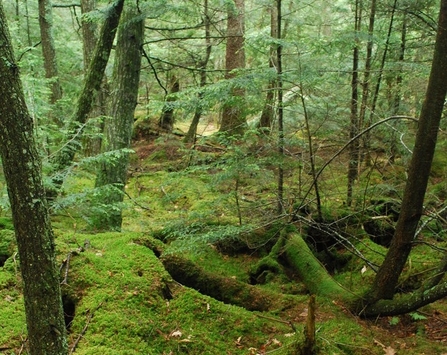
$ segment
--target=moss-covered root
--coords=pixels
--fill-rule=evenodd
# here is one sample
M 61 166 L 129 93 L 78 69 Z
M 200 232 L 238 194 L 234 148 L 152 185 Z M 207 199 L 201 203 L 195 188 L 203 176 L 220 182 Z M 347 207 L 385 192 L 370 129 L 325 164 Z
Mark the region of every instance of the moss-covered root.
M 260 284 L 265 284 L 267 275 L 271 272 L 275 274 L 278 274 L 282 272 L 282 268 L 278 261 L 278 259 L 283 248 L 285 239 L 282 235 L 280 237 L 273 247 L 268 255 L 260 260 L 250 271 L 250 277 L 255 283 Z
M 196 264 L 191 261 L 176 255 L 162 255 L 161 261 L 166 269 L 176 281 L 182 284 L 195 289 L 204 294 L 226 303 L 237 305 L 245 308 L 248 310 L 266 311 L 272 309 L 275 304 L 274 300 L 278 298 L 278 295 L 272 295 L 255 287 L 230 278 L 223 277 L 206 271 Z
M 310 293 L 329 298 L 338 300 L 346 304 L 351 304 L 357 300 L 357 296 L 351 293 L 340 285 L 332 278 L 324 267 L 314 255 L 300 235 L 296 233 L 291 233 L 288 237 L 285 246 L 285 257 L 290 266 L 294 268 L 302 281 L 306 286 Z

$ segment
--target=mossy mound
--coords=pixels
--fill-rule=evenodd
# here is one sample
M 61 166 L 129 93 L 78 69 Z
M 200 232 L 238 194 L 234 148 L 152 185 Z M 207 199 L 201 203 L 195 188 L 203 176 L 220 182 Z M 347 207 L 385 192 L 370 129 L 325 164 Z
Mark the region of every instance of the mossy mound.
M 67 276 L 62 285 L 63 297 L 70 308 L 65 313 L 70 313 L 69 344 L 76 345 L 76 354 L 226 354 L 247 354 L 249 348 L 256 349 L 269 341 L 272 337 L 287 341 L 285 334 L 290 333 L 290 327 L 284 324 L 268 321 L 242 308 L 217 301 L 196 291 L 173 282 L 161 263 L 150 249 L 138 242 L 143 237 L 141 233 L 104 233 L 95 235 L 57 236 L 60 254 L 58 259 L 61 263 L 61 278 Z M 20 349 L 26 330 L 22 297 L 20 293 L 20 275 L 12 270 L 0 269 L 2 284 L 0 304 L 2 320 L 14 318 L 14 322 L 3 322 L 0 343 L 12 351 Z M 272 349 L 280 347 L 271 345 Z

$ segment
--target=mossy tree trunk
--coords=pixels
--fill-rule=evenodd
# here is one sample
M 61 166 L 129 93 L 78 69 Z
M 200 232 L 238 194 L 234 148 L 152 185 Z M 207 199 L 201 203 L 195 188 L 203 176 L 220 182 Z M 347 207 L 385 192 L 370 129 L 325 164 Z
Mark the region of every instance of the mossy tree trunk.
M 321 263 L 317 259 L 299 234 L 292 233 L 284 237 L 286 240 L 284 248 L 285 257 L 289 265 L 297 271 L 298 275 L 307 288 L 310 293 L 337 301 L 343 304 L 353 312 L 366 317 L 374 317 L 380 315 L 395 315 L 402 314 L 417 310 L 419 308 L 447 296 L 447 282 L 434 285 L 430 282 L 426 283 L 419 289 L 407 294 L 397 295 L 391 300 L 382 299 L 372 303 L 368 303 L 368 299 L 362 296 L 345 288 L 334 280 Z M 442 271 L 445 272 L 445 264 Z
M 113 88 L 112 93 L 113 99 L 110 118 L 105 122 L 105 139 L 103 143 L 103 151 L 107 152 L 116 151 L 117 155 L 101 163 L 97 176 L 96 186 L 111 185 L 115 187 L 107 192 L 104 203 L 114 205 L 107 214 L 99 218 L 99 229 L 120 230 L 122 221 L 122 212 L 120 206 L 115 206 L 123 201 L 123 191 L 126 183 L 129 158 L 128 152 L 119 151 L 130 148 L 131 142 L 135 108 L 137 104 L 141 62 L 141 48 L 143 40 L 144 26 L 144 21 L 136 18 L 140 15 L 133 5 L 126 5 L 123 17 L 123 24 L 120 28 L 117 40 L 115 61 L 112 82 Z
M 28 335 L 29 353 L 33 355 L 58 355 L 67 354 L 66 334 L 62 304 L 59 277 L 55 263 L 55 245 L 47 207 L 42 179 L 41 164 L 35 141 L 33 122 L 26 105 L 16 62 L 14 57 L 3 7 L 0 2 L 0 48 L 2 55 L 0 62 L 0 139 L 0 152 L 9 195 L 20 260 Z
M 96 0 L 82 0 L 80 4 L 83 17 L 81 19 L 81 26 L 83 49 L 84 70 L 86 74 L 90 62 L 93 56 L 98 37 L 96 32 L 97 30 L 97 24 L 93 21 L 89 20 L 85 15 L 96 10 Z M 88 119 L 93 118 L 97 118 L 106 116 L 107 88 L 107 78 L 105 74 L 102 83 L 94 103 Z M 94 135 L 89 137 L 85 137 L 83 144 L 84 146 L 84 154 L 87 156 L 92 156 L 100 154 L 102 137 L 99 135 Z M 94 125 L 97 132 L 102 132 L 104 128 L 103 120 L 97 120 Z
M 52 5 L 51 0 L 38 0 L 39 10 L 39 22 L 41 37 L 42 50 L 44 61 L 45 77 L 51 80 L 50 85 L 51 91 L 50 102 L 53 103 L 62 98 L 62 89 L 58 75 L 58 67 L 56 59 L 56 53 L 53 36 L 53 26 Z
M 53 182 L 57 191 L 60 188 L 64 179 L 64 170 L 68 168 L 71 164 L 77 151 L 80 149 L 81 145 L 82 132 L 88 116 L 91 110 L 97 93 L 100 88 L 105 70 L 110 54 L 121 14 L 123 8 L 124 0 L 116 0 L 106 13 L 106 18 L 101 30 L 101 33 L 97 42 L 95 49 L 84 83 L 83 87 L 79 96 L 75 111 L 64 146 L 57 153 L 53 161 L 55 175 L 54 173 Z
M 173 104 L 176 100 L 175 94 L 177 94 L 180 90 L 180 86 L 179 79 L 173 74 L 170 79 L 169 93 L 163 106 L 162 111 L 158 124 L 160 128 L 170 133 L 173 129 L 175 121 Z

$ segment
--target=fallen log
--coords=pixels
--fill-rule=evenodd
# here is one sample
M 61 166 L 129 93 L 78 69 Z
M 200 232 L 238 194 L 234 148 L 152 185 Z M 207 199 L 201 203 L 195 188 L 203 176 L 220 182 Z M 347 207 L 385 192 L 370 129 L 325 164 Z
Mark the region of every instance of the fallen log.
M 278 297 L 272 294 L 257 288 L 253 286 L 228 277 L 214 274 L 203 269 L 203 268 L 191 261 L 174 254 L 170 254 L 161 256 L 161 260 L 165 268 L 170 274 L 173 279 L 184 285 L 195 289 L 201 293 L 209 296 L 226 303 L 240 306 L 251 311 L 267 311 L 273 309 L 277 305 L 276 301 Z

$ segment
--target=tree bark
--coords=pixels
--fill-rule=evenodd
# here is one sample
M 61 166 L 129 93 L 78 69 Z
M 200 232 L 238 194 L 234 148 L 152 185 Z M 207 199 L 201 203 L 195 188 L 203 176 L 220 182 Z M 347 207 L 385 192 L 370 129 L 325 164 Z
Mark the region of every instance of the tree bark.
M 355 21 L 354 25 L 355 35 L 355 41 L 353 51 L 353 64 L 351 84 L 350 123 L 349 139 L 352 140 L 360 131 L 359 127 L 358 104 L 358 77 L 359 55 L 359 41 L 358 37 L 361 26 L 361 0 L 356 0 L 355 5 Z M 349 148 L 349 155 L 348 172 L 347 176 L 348 180 L 347 189 L 347 206 L 351 206 L 353 195 L 353 187 L 358 176 L 359 150 L 360 146 L 358 140 L 353 140 Z
M 208 0 L 204 0 L 204 12 L 205 38 L 205 42 L 206 48 L 205 55 L 203 59 L 199 64 L 200 74 L 200 88 L 205 88 L 207 81 L 207 75 L 206 70 L 209 60 L 211 53 L 212 48 L 210 36 L 211 23 L 209 15 L 209 11 Z M 191 143 L 195 142 L 196 135 L 199 122 L 202 115 L 203 107 L 203 91 L 198 92 L 198 103 L 194 115 L 193 119 L 186 135 L 185 134 L 184 143 Z
M 67 354 L 66 333 L 62 306 L 59 276 L 55 265 L 54 238 L 51 227 L 42 179 L 41 164 L 35 141 L 33 122 L 28 112 L 18 71 L 11 44 L 10 37 L 2 4 L 0 2 L 0 48 L 2 55 L 0 62 L 0 135 L 0 151 L 11 207 L 20 260 L 20 265 L 23 281 L 23 288 L 30 354 L 35 355 L 53 354 L 51 355 Z
M 56 53 L 53 36 L 53 26 L 52 7 L 51 0 L 38 0 L 39 8 L 39 21 L 41 37 L 41 42 L 44 61 L 45 77 L 50 80 L 50 85 L 51 91 L 50 102 L 53 103 L 62 98 L 62 87 L 61 87 L 58 75 L 58 67 L 56 59 Z
M 124 10 L 123 23 L 119 30 L 116 47 L 116 55 L 113 76 L 113 99 L 110 118 L 106 121 L 105 128 L 106 139 L 104 141 L 103 152 L 118 151 L 118 157 L 102 162 L 97 177 L 96 186 L 113 185 L 115 188 L 108 191 L 104 203 L 115 205 L 122 202 L 124 189 L 127 179 L 127 172 L 129 157 L 127 152 L 119 152 L 120 150 L 130 148 L 131 142 L 135 108 L 137 104 L 141 63 L 141 48 L 143 40 L 144 26 L 144 20 L 134 20 L 141 14 L 129 4 Z M 99 219 L 99 229 L 121 230 L 122 214 L 121 208 L 111 208 L 108 214 Z
M 370 295 L 373 301 L 381 299 L 393 299 L 397 283 L 411 250 L 416 231 L 423 209 L 423 203 L 436 144 L 440 121 L 444 106 L 447 89 L 447 0 L 442 0 L 441 4 L 435 48 L 428 85 L 419 120 L 419 125 L 412 157 L 410 164 L 407 181 L 402 202 L 402 206 L 393 239 L 385 259 L 376 276 Z
M 56 191 L 60 188 L 64 179 L 64 170 L 69 167 L 73 160 L 76 152 L 81 145 L 82 132 L 89 113 L 90 113 L 96 94 L 100 88 L 104 73 L 110 54 L 121 14 L 123 8 L 124 0 L 116 0 L 112 6 L 107 11 L 105 20 L 87 73 L 82 90 L 79 96 L 71 126 L 68 134 L 66 138 L 66 143 L 58 152 L 53 162 L 55 173 L 53 179 Z
M 96 34 L 97 26 L 94 21 L 90 21 L 85 18 L 85 15 L 95 10 L 96 6 L 96 0 L 81 0 L 81 12 L 83 16 L 82 18 L 81 25 L 83 44 L 83 55 L 85 75 L 86 75 L 90 63 L 93 56 L 95 47 L 98 39 Z M 104 74 L 102 83 L 88 118 L 97 118 L 106 116 L 107 86 L 107 78 Z M 101 147 L 102 137 L 98 135 L 99 136 L 93 136 L 85 137 L 83 144 L 84 152 L 85 156 L 94 156 L 100 153 Z M 94 128 L 99 132 L 103 132 L 104 125 L 102 120 L 97 120 L 94 124 Z
M 272 127 L 274 119 L 274 106 L 275 88 L 277 84 L 277 78 L 271 78 L 269 82 L 267 90 L 265 102 L 261 115 L 259 124 L 259 128 L 263 128 L 269 131 Z M 269 8 L 271 17 L 270 30 L 270 34 L 272 39 L 278 39 L 278 8 L 272 4 Z M 273 70 L 277 67 L 277 44 L 271 44 L 270 49 L 269 68 Z
M 174 113 L 174 108 L 172 103 L 176 101 L 176 97 L 174 95 L 180 91 L 180 86 L 179 79 L 173 73 L 170 79 L 169 93 L 164 104 L 158 125 L 159 127 L 167 132 L 171 133 L 173 129 L 175 120 Z
M 244 21 L 244 0 L 235 0 L 234 3 L 229 3 L 227 26 L 226 61 L 226 79 L 233 79 L 236 75 L 234 72 L 235 69 L 243 69 L 245 65 L 244 34 L 245 30 Z M 244 132 L 246 123 L 243 106 L 244 97 L 245 93 L 244 89 L 239 86 L 232 84 L 230 95 L 223 107 L 220 132 L 239 135 Z

